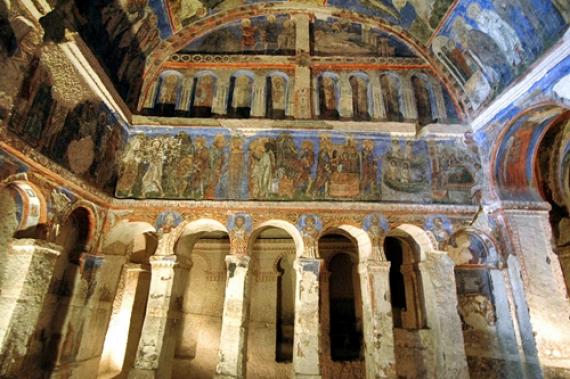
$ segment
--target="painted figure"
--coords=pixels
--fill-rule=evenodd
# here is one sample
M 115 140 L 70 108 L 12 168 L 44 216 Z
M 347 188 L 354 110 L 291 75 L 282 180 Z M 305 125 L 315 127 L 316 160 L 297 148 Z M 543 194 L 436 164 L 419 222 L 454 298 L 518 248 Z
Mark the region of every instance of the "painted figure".
M 248 232 L 245 217 L 241 215 L 237 215 L 235 218 L 234 225 L 230 232 L 230 235 L 232 247 L 232 254 L 239 255 L 247 255 L 247 242 Z
M 316 221 L 314 217 L 309 215 L 305 217 L 304 227 L 303 228 L 302 233 L 305 250 L 304 257 L 309 258 L 317 258 L 318 240 L 319 231 L 316 225 Z
M 385 231 L 380 224 L 380 218 L 376 215 L 372 215 L 370 219 L 370 225 L 368 229 L 368 234 L 370 238 L 372 246 L 372 250 L 370 259 L 377 262 L 385 262 L 386 258 L 383 251 L 383 247 L 385 235 Z

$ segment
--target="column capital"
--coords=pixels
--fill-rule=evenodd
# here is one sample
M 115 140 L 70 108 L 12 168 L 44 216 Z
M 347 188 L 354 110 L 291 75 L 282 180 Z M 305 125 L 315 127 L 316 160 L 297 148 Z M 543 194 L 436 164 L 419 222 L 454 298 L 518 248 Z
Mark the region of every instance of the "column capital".
M 233 264 L 246 267 L 248 266 L 251 260 L 251 257 L 246 255 L 238 255 L 230 254 L 225 256 L 225 261 L 227 265 Z
M 358 264 L 358 272 L 360 273 L 371 272 L 389 272 L 389 271 L 391 267 L 391 263 L 388 261 L 384 261 L 370 260 L 369 258 L 369 260 L 362 262 Z
M 323 259 L 318 258 L 314 258 L 298 257 L 294 262 L 294 268 L 299 271 L 311 271 L 317 274 L 320 272 L 323 263 Z
M 175 255 L 166 255 L 162 256 L 153 256 L 149 257 L 149 262 L 152 268 L 152 269 L 169 268 L 173 268 L 176 263 L 177 263 L 178 259 L 179 258 Z
M 61 246 L 41 240 L 31 239 L 11 239 L 9 241 L 8 252 L 11 254 L 16 254 L 21 255 L 30 254 L 30 255 L 34 254 L 53 255 L 56 257 L 62 253 L 63 249 Z

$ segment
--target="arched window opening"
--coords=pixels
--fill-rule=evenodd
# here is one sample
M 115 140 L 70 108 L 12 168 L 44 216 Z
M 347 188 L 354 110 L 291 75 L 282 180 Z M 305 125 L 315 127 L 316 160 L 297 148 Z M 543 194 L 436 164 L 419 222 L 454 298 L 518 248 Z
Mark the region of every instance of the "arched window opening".
M 172 311 L 179 315 L 176 329 L 172 379 L 193 378 L 210 378 L 214 377 L 217 364 L 221 333 L 222 316 L 224 303 L 227 274 L 225 258 L 229 253 L 229 238 L 227 232 L 217 231 L 190 234 L 183 236 L 177 244 L 176 251 L 181 262 L 189 258 L 191 263 L 187 269 L 179 269 L 175 277 L 176 282 L 174 286 L 172 295 L 174 299 Z
M 338 104 L 338 82 L 337 78 L 331 75 L 321 75 L 318 80 L 319 96 L 319 102 L 320 118 L 334 120 L 339 119 Z
M 287 85 L 288 83 L 286 78 L 280 75 L 274 75 L 267 77 L 266 86 L 267 91 L 266 114 L 268 118 L 277 119 L 283 119 L 286 117 L 287 95 Z
M 394 75 L 386 74 L 381 76 L 381 84 L 384 108 L 385 108 L 386 118 L 389 121 L 402 122 L 404 119 L 401 108 L 400 99 L 400 92 L 401 84 L 399 78 Z
M 331 349 L 331 357 L 333 361 L 347 361 L 358 360 L 361 354 L 362 332 L 359 328 L 357 320 L 355 297 L 354 279 L 353 275 L 354 269 L 350 255 L 341 253 L 334 256 L 329 263 L 328 269 L 330 273 L 329 284 L 330 339 Z
M 277 266 L 278 273 L 277 282 L 277 305 L 276 320 L 277 324 L 276 331 L 276 351 L 275 358 L 276 362 L 280 362 L 291 363 L 293 358 L 294 319 L 295 273 L 293 269 L 292 260 L 295 256 L 290 255 L 280 259 Z
M 49 335 L 48 341 L 44 346 L 42 363 L 43 369 L 50 372 L 62 364 L 74 362 L 78 354 L 85 321 L 81 311 L 83 303 L 79 305 L 74 303 L 73 299 L 76 295 L 76 287 L 78 283 L 80 256 L 86 251 L 90 233 L 90 214 L 88 210 L 80 207 L 74 210 L 65 221 L 55 242 L 63 248 L 63 253 L 58 259 L 55 266 L 51 292 L 56 294 L 56 304 L 52 309 L 51 320 L 45 330 Z
M 212 107 L 217 80 L 215 76 L 210 74 L 199 76 L 194 79 L 194 88 L 191 100 L 191 108 L 190 113 L 192 117 L 202 117 L 204 118 L 211 117 L 212 113 Z
M 432 112 L 432 103 L 430 90 L 429 83 L 425 79 L 415 75 L 412 78 L 412 85 L 413 87 L 417 110 L 417 120 L 420 125 L 425 125 L 433 122 L 434 118 Z
M 241 74 L 243 75 L 233 76 L 230 81 L 228 105 L 227 113 L 229 117 L 240 118 L 250 118 L 253 96 L 253 79 L 247 75 Z
M 353 370 L 353 377 L 358 378 L 364 375 L 364 369 L 362 307 L 360 280 L 357 268 L 358 247 L 356 241 L 348 237 L 342 232 L 331 231 L 319 239 L 318 248 L 319 254 L 327 264 L 321 275 L 320 293 L 321 297 L 321 333 L 323 354 L 322 359 L 327 368 L 323 376 L 332 377 L 342 377 L 344 370 L 350 365 Z
M 387 259 L 391 262 L 389 277 L 393 320 L 394 328 L 401 328 L 410 330 L 421 329 L 426 326 L 425 317 L 425 310 L 421 277 L 415 252 L 418 250 L 411 246 L 413 245 L 402 239 L 393 237 L 386 237 L 384 244 L 384 248 Z
M 294 268 L 294 262 L 296 258 L 295 244 L 290 234 L 279 227 L 267 227 L 255 232 L 252 241 L 248 285 L 249 311 L 247 325 L 247 370 L 248 377 L 257 378 L 272 378 L 283 377 L 283 373 L 291 369 L 293 357 L 295 318 L 295 302 L 296 272 Z
M 349 78 L 352 91 L 353 118 L 360 121 L 370 121 L 370 115 L 368 101 L 368 81 L 365 77 L 354 75 Z
M 180 90 L 180 74 L 176 73 L 169 73 L 162 76 L 158 92 L 155 108 L 155 114 L 161 116 L 170 117 L 175 116 Z

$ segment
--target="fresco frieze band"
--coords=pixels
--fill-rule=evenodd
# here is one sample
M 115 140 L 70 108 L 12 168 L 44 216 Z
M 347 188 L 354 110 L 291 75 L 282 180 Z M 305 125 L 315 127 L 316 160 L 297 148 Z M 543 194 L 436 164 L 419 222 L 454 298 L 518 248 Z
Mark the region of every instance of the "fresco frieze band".
M 122 198 L 200 199 L 225 200 L 323 200 L 390 201 L 469 204 L 477 199 L 480 163 L 475 152 L 460 139 L 408 139 L 385 135 L 357 133 L 282 131 L 278 130 L 243 133 L 238 131 L 203 129 L 192 129 L 161 134 L 155 133 L 136 134 L 131 137 L 122 158 L 122 166 L 115 196 Z

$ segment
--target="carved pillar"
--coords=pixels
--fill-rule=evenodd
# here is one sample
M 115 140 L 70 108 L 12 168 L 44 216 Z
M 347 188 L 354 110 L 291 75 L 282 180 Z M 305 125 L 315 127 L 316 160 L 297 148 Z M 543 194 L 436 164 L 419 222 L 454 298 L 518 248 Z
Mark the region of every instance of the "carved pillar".
M 120 372 L 123 368 L 129 337 L 133 325 L 133 320 L 137 319 L 137 316 L 132 314 L 137 297 L 141 297 L 138 290 L 141 286 L 141 282 L 149 279 L 144 277 L 150 273 L 140 264 L 128 263 L 123 265 L 120 281 L 115 297 L 113 305 L 113 313 L 108 326 L 98 374 L 107 374 Z M 145 293 L 144 298 L 148 297 Z
M 311 74 L 309 66 L 310 60 L 310 35 L 309 28 L 310 20 L 308 15 L 304 14 L 292 15 L 296 28 L 296 52 L 298 64 L 295 70 L 295 77 L 293 95 L 294 113 L 294 117 L 298 119 L 307 119 L 311 118 Z
M 496 320 L 496 331 L 499 344 L 503 355 L 506 368 L 505 379 L 515 379 L 524 377 L 521 362 L 521 358 L 519 353 L 518 344 L 513 323 L 513 316 L 511 313 L 509 301 L 510 296 L 505 278 L 509 278 L 507 270 L 492 266 L 488 270 L 491 285 L 490 287 L 494 301 Z
M 42 241 L 27 239 L 9 241 L 7 255 L 3 264 L 5 276 L 0 293 L 0 307 L 1 311 L 0 324 L 0 377 L 16 377 L 25 357 L 28 353 L 31 337 L 36 332 L 38 322 L 54 271 L 56 261 L 61 252 L 61 247 Z
M 294 266 L 297 272 L 296 276 L 295 305 L 295 318 L 293 364 L 294 372 L 296 378 L 321 378 L 320 370 L 319 353 L 320 326 L 319 323 L 319 279 L 322 262 L 320 259 L 310 258 L 299 258 L 295 261 Z
M 231 76 L 229 72 L 220 72 L 218 79 L 216 83 L 216 90 L 212 105 L 212 113 L 218 115 L 226 115 L 228 106 L 228 99 L 230 80 Z
M 129 373 L 129 378 L 135 379 L 148 378 L 170 378 L 175 345 L 175 339 L 173 335 L 174 321 L 171 309 L 175 300 L 174 291 L 179 269 L 178 257 L 173 255 L 150 257 L 151 273 L 151 280 L 145 318 L 134 366 Z
M 431 83 L 433 90 L 435 105 L 436 114 L 434 114 L 434 119 L 437 119 L 439 123 L 447 121 L 447 115 L 447 110 L 443 93 L 443 89 L 441 84 L 436 80 L 431 79 Z
M 340 92 L 339 109 L 339 113 L 340 117 L 345 118 L 353 118 L 353 109 L 352 88 L 349 80 L 349 76 L 347 72 L 341 72 L 339 80 Z
M 247 312 L 246 292 L 247 286 L 250 257 L 246 256 L 229 255 L 225 258 L 227 266 L 227 280 L 222 321 L 218 364 L 216 368 L 216 378 L 220 379 L 239 378 L 245 378 L 246 336 L 246 328 L 245 324 Z
M 407 74 L 400 76 L 401 89 L 401 93 L 402 113 L 406 122 L 417 121 L 417 108 L 415 100 L 414 91 L 411 79 Z
M 454 264 L 445 251 L 429 251 L 427 255 L 427 260 L 418 264 L 421 275 L 421 287 L 424 293 L 427 327 L 430 331 L 433 343 L 434 367 L 438 378 L 470 378 L 467 365 L 461 321 L 457 309 L 458 304 L 454 268 Z
M 251 117 L 266 117 L 266 107 L 266 77 L 260 74 L 255 76 L 253 83 L 253 95 Z
M 380 75 L 378 71 L 369 71 L 368 74 L 371 82 L 372 90 L 372 102 L 373 106 L 372 113 L 372 118 L 376 120 L 386 119 L 386 112 L 384 106 L 383 96 Z
M 507 261 L 516 305 L 519 325 L 526 360 L 529 364 L 528 377 L 537 377 L 540 373 L 540 366 L 559 366 L 561 357 L 570 357 L 570 319 L 559 315 L 570 315 L 570 305 L 566 297 L 560 264 L 551 244 L 552 239 L 547 204 L 537 204 L 537 210 L 525 209 L 505 210 L 505 217 L 510 228 L 514 251 Z M 534 362 L 536 350 L 540 362 Z
M 390 300 L 390 287 L 389 280 L 390 262 L 374 260 L 370 260 L 364 263 L 360 263 L 358 268 L 360 276 L 363 311 L 363 320 L 366 375 L 367 379 L 382 378 L 392 378 L 396 377 L 392 311 Z

